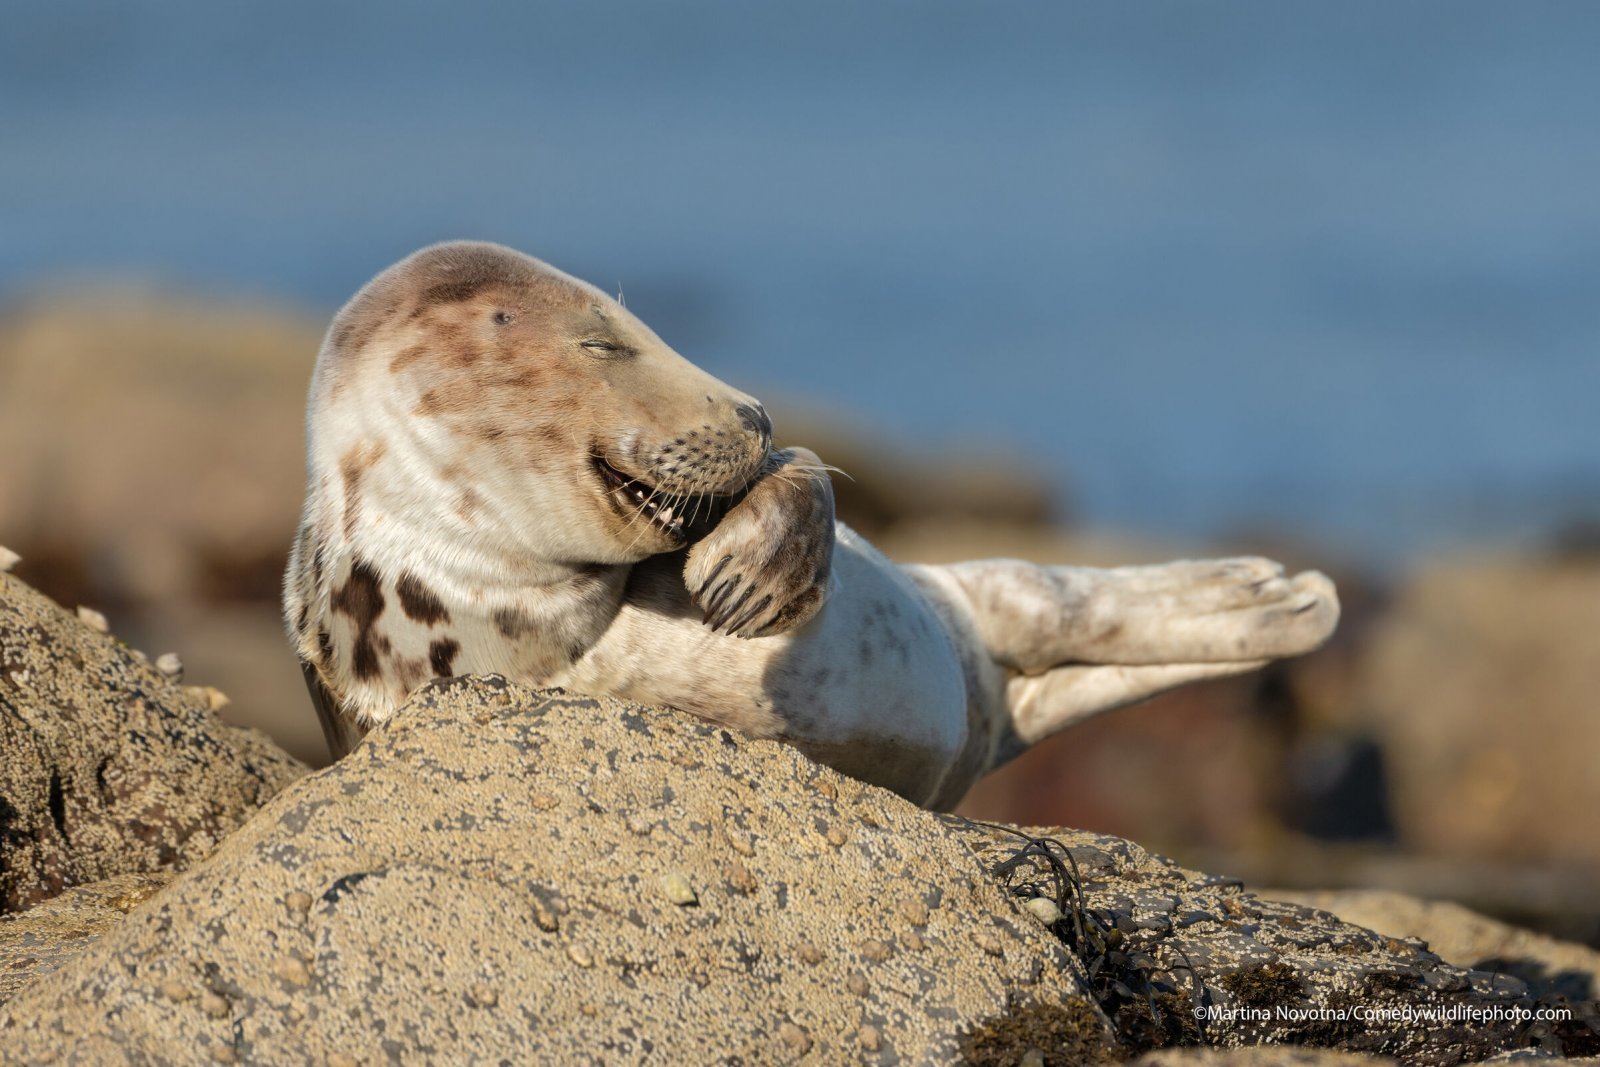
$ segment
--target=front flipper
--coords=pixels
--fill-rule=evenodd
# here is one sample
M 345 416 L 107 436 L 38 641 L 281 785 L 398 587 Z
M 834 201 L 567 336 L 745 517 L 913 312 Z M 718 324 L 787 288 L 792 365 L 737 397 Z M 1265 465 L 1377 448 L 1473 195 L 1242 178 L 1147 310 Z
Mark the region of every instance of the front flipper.
M 775 635 L 803 625 L 819 611 L 825 599 L 835 535 L 833 496 L 830 482 L 818 457 L 807 449 L 794 448 L 774 452 L 761 475 L 715 528 L 690 550 L 683 577 L 692 600 L 704 613 L 706 624 L 714 630 L 747 638 Z

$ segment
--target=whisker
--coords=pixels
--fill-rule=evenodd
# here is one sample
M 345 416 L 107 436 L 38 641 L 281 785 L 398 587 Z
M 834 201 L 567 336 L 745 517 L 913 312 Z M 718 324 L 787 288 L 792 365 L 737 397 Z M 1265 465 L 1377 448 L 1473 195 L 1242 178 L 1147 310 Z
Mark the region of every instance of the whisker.
M 854 482 L 855 480 L 849 473 L 841 468 L 828 464 L 821 464 L 817 465 L 797 463 L 791 463 L 781 469 L 788 471 L 793 471 L 819 478 L 828 473 L 836 473 Z

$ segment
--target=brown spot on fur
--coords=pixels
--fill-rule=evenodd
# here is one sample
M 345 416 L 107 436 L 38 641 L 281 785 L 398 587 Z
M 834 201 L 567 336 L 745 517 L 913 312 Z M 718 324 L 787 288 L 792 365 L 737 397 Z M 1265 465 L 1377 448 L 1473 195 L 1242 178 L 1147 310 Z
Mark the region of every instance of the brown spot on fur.
M 532 631 L 535 627 L 533 620 L 519 609 L 501 608 L 495 610 L 492 614 L 492 618 L 497 628 L 502 635 L 508 638 L 515 638 Z
M 350 308 L 335 324 L 330 337 L 331 346 L 342 355 L 349 355 L 362 350 L 399 309 L 402 303 L 390 288 L 381 286 L 360 295 Z
M 295 632 L 299 635 L 304 635 L 307 629 L 309 620 L 309 614 L 308 607 L 302 604 L 297 613 L 295 625 Z
M 420 294 L 413 317 L 433 306 L 457 303 L 472 298 L 492 286 L 507 280 L 482 274 L 476 274 L 431 285 Z
M 500 378 L 497 384 L 507 388 L 522 389 L 533 389 L 542 384 L 543 376 L 536 369 L 528 368 L 513 374 L 507 374 Z M 514 358 L 515 354 L 502 353 L 502 358 Z
M 458 517 L 469 524 L 473 523 L 478 512 L 484 504 L 484 498 L 475 490 L 468 489 L 459 496 L 455 509 Z
M 408 572 L 404 574 L 397 580 L 395 588 L 404 613 L 413 620 L 431 626 L 441 622 L 450 622 L 450 614 L 435 593 L 422 584 L 414 575 Z
M 450 386 L 437 386 L 424 392 L 411 410 L 411 414 L 417 414 L 423 418 L 433 418 L 442 414 L 460 414 L 464 411 L 477 411 L 483 409 L 483 393 L 471 387 L 469 382 L 451 382 Z
M 422 395 L 410 413 L 425 419 L 439 413 L 443 406 L 440 402 L 440 389 L 430 389 Z
M 422 658 L 396 657 L 394 661 L 394 669 L 403 687 L 408 691 L 413 690 L 428 678 L 428 666 Z
M 460 367 L 471 367 L 483 358 L 484 352 L 477 347 L 463 344 L 456 344 L 448 353 L 449 362 Z
M 453 661 L 460 647 L 458 642 L 450 638 L 442 638 L 431 642 L 429 649 L 429 659 L 434 677 L 453 677 Z
M 352 652 L 352 671 L 358 679 L 370 679 L 380 672 L 374 632 L 375 621 L 383 612 L 385 603 L 378 574 L 366 561 L 356 560 L 352 567 L 350 576 L 345 585 L 334 591 L 330 601 L 332 610 L 350 617 L 355 633 L 355 642 Z
M 425 357 L 428 353 L 427 345 L 419 343 L 409 346 L 401 351 L 391 360 L 389 368 L 391 373 L 396 373 L 415 362 Z
M 325 666 L 331 663 L 333 656 L 333 649 L 330 633 L 325 629 L 319 629 L 317 636 L 317 645 L 319 657 L 317 661 L 319 666 Z
M 542 424 L 530 428 L 527 432 L 530 439 L 554 447 L 564 446 L 568 441 L 568 434 L 561 426 Z
M 359 518 L 359 492 L 362 477 L 381 457 L 386 449 L 382 441 L 358 443 L 346 452 L 340 461 L 344 492 L 343 528 L 346 539 L 353 539 L 356 525 Z
M 473 438 L 489 444 L 496 444 L 504 437 L 506 432 L 504 428 L 495 424 L 475 424 L 469 428 L 468 435 Z

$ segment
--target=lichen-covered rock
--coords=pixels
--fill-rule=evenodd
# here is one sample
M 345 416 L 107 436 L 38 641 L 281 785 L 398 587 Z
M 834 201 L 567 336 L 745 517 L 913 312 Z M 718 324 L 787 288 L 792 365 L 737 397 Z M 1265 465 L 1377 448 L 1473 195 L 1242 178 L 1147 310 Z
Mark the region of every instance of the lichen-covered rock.
M 76 885 L 124 874 L 186 867 L 207 853 L 283 785 L 304 773 L 304 768 L 257 732 L 226 726 L 212 714 L 205 693 L 181 688 L 138 658 L 126 646 L 65 611 L 12 576 L 0 572 L 0 914 L 20 910 Z
M 1111 1035 L 1068 948 L 1008 897 L 943 819 L 817 765 L 778 742 L 748 740 L 677 713 L 531 690 L 492 678 L 434 683 L 341 763 L 292 785 L 211 855 L 59 970 L 36 980 L 0 1010 L 0 1044 L 17 1063 L 75 1048 L 98 1062 L 366 1063 L 387 1058 L 464 1062 L 952 1062 L 967 1032 L 1022 1014 L 1047 1021 L 1057 1055 L 1088 1062 L 1109 1050 Z
M 1294 1044 L 1388 1055 L 1412 1064 L 1455 1064 L 1529 1046 L 1578 1054 L 1589 1051 L 1596 1036 L 1581 1012 L 1565 1025 L 1538 1020 L 1535 1009 L 1561 1006 L 1557 1000 L 1539 1001 L 1516 976 L 1454 967 L 1416 941 L 1402 940 L 1352 925 L 1324 911 L 1250 896 L 1236 882 L 1191 872 L 1119 838 L 1066 829 L 1025 830 L 966 824 L 977 849 L 1020 899 L 1043 896 L 1059 902 L 1063 918 L 1052 926 L 1083 960 L 1099 999 L 1126 1044 L 1136 1049 L 1171 1044 L 1203 1044 L 1222 1048 L 1266 1044 Z
M 1261 895 L 1289 901 L 1330 912 L 1348 921 L 1393 936 L 1420 940 L 1441 957 L 1460 966 L 1514 975 L 1525 981 L 1536 994 L 1564 997 L 1576 1004 L 1595 1002 L 1600 996 L 1600 951 L 1578 944 L 1565 942 L 1489 918 L 1452 902 L 1427 900 L 1401 893 L 1382 890 L 1349 889 L 1332 891 L 1263 891 Z
M 0 1005 L 37 978 L 58 969 L 119 923 L 127 912 L 147 899 L 171 879 L 172 871 L 120 875 L 108 880 L 77 886 L 23 912 L 0 916 Z

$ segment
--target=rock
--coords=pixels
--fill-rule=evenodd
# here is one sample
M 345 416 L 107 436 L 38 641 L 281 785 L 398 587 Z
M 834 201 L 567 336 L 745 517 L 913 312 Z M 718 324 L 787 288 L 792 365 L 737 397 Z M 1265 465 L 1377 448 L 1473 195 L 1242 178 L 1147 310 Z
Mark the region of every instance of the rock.
M 22 556 L 17 573 L 64 605 L 88 604 L 109 614 L 118 635 L 154 653 L 179 648 L 188 675 L 236 696 L 223 720 L 265 730 L 302 760 L 326 760 L 321 732 L 284 634 L 277 598 L 304 491 L 304 409 L 310 372 L 326 324 L 280 307 L 234 302 L 215 294 L 184 297 L 140 288 L 77 285 L 0 306 L 0 374 L 0 539 Z
M 26 541 L 6 530 L 11 548 L 63 584 L 51 589 L 66 602 L 102 605 L 101 595 L 157 602 L 227 591 L 213 586 L 261 580 L 269 597 L 277 583 L 303 494 L 303 420 L 306 386 L 324 326 L 280 309 L 233 304 L 215 297 L 178 298 L 147 291 L 79 287 L 70 292 L 11 304 L 0 315 L 0 351 L 5 352 L 6 386 L 0 398 L 0 515 L 27 516 Z
M 1449 1021 L 1473 1013 L 1521 1013 L 1539 1005 L 1525 983 L 1513 976 L 1452 966 L 1418 943 L 1375 933 L 1311 908 L 1253 897 L 1232 881 L 1189 871 L 1121 839 L 1068 829 L 1018 830 L 986 824 L 952 822 L 1020 901 L 1042 896 L 1059 901 L 1065 917 L 1052 927 L 1085 965 L 1102 1009 L 1111 1017 L 1124 1044 L 1133 1049 L 1201 1043 L 1220 1048 L 1268 1044 L 1310 1045 L 1392 1056 L 1405 1063 L 1450 1064 L 1537 1044 L 1553 1050 L 1587 1051 L 1600 1033 L 1584 1018 L 1557 1028 L 1530 1018 Z M 1418 1022 L 1416 1014 L 1445 1013 L 1437 1023 Z M 1013 1063 L 1026 1048 L 1018 1044 L 1009 1051 Z
M 122 875 L 107 880 L 74 887 L 26 911 L 0 917 L 0 1004 L 6 1002 L 18 989 L 59 968 L 115 926 L 127 912 L 151 896 L 171 879 L 171 871 Z
M 1600 633 L 1600 563 L 1591 558 L 1560 561 L 1489 559 L 1434 564 L 1402 588 L 1362 663 L 1359 702 L 1369 729 L 1382 741 L 1389 768 L 1396 822 L 1402 838 L 1426 854 L 1443 858 L 1587 864 L 1591 878 L 1600 873 L 1600 821 L 1577 814 L 1600 810 L 1600 778 L 1593 761 L 1600 748 L 1600 715 L 1595 714 L 1600 672 L 1594 634 Z
M 0 913 L 23 909 L 75 885 L 120 875 L 191 866 L 304 768 L 260 734 L 223 725 L 201 701 L 187 695 L 116 639 L 81 622 L 9 574 L 0 574 L 0 785 Z
M 1535 994 L 1562 996 L 1575 1003 L 1600 999 L 1600 951 L 1549 937 L 1489 918 L 1452 902 L 1423 900 L 1403 893 L 1379 890 L 1304 891 L 1263 890 L 1261 896 L 1293 902 L 1331 912 L 1345 920 L 1396 937 L 1420 940 L 1441 957 L 1462 966 L 1514 975 L 1526 982 Z
M 183 671 L 181 659 L 176 652 L 166 652 L 155 658 L 154 665 L 157 670 L 175 683 L 181 682 Z
M 1231 1049 L 1186 1048 L 1164 1049 L 1144 1055 L 1133 1061 L 1133 1067 L 1381 1067 L 1397 1062 L 1389 1057 L 1371 1056 L 1334 1050 L 1277 1046 L 1256 1046 Z
M 1112 1035 L 1067 947 L 1004 893 L 945 819 L 814 764 L 781 743 L 748 740 L 679 713 L 537 691 L 491 678 L 435 682 L 339 765 L 290 786 L 206 859 L 61 969 L 36 980 L 0 1010 L 0 1042 L 19 1063 L 71 1044 L 112 1062 L 367 1062 L 388 1057 L 527 1062 L 655 1059 L 660 1062 L 923 1061 L 953 1061 L 967 1032 L 1004 1020 L 1071 1041 L 1077 1062 L 1108 1054 Z M 827 841 L 832 826 L 849 831 L 842 847 Z

